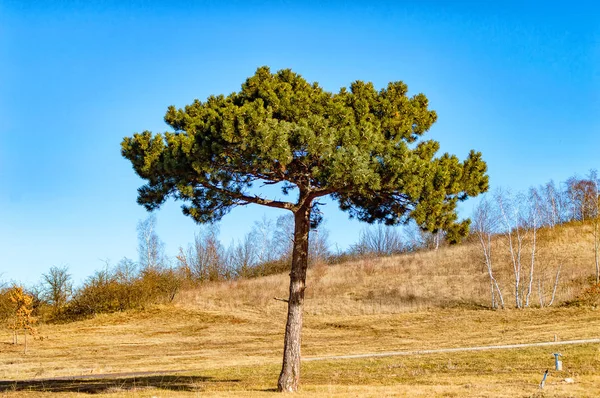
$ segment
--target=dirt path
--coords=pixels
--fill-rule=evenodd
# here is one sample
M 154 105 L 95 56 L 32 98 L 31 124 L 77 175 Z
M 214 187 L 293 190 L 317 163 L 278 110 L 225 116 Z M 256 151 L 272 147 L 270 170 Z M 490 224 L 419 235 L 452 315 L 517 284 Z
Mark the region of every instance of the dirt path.
M 301 358 L 304 361 L 340 360 L 345 359 L 370 358 L 377 357 L 400 356 L 405 356 L 429 354 L 472 351 L 478 351 L 502 349 L 510 349 L 531 347 L 544 346 L 554 346 L 579 344 L 600 343 L 600 338 L 593 339 L 574 340 L 551 342 L 527 343 L 520 344 L 498 345 L 471 347 L 448 348 L 438 349 L 408 351 L 396 351 L 376 353 L 359 354 L 349 355 L 340 355 L 317 357 L 311 357 Z

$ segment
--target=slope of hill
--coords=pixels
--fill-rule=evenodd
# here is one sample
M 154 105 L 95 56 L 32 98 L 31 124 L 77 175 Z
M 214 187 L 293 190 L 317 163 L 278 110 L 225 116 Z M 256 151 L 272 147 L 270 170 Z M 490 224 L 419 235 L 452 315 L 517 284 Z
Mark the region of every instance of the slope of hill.
M 425 251 L 382 258 L 367 258 L 333 266 L 320 265 L 309 270 L 307 284 L 307 299 L 306 308 L 309 313 L 351 315 L 393 313 L 422 309 L 458 307 L 465 308 L 484 308 L 490 306 L 490 283 L 480 244 L 474 236 L 459 246 L 442 247 L 436 251 Z M 541 295 L 546 306 L 549 302 L 554 288 L 557 270 L 560 269 L 554 306 L 575 299 L 589 284 L 595 271 L 592 226 L 577 223 L 538 231 L 535 253 L 533 279 L 530 307 L 539 307 Z M 281 307 L 272 297 L 287 297 L 288 276 L 284 274 L 261 278 L 210 284 L 198 290 L 183 292 L 179 298 L 179 304 L 193 303 L 204 308 L 218 309 L 245 306 L 258 307 L 265 311 Z M 495 276 L 502 290 L 507 307 L 514 307 L 514 273 L 507 241 L 504 236 L 494 236 L 492 246 L 492 258 Z M 521 288 L 526 294 L 531 266 L 531 236 L 526 234 L 522 241 L 521 258 Z

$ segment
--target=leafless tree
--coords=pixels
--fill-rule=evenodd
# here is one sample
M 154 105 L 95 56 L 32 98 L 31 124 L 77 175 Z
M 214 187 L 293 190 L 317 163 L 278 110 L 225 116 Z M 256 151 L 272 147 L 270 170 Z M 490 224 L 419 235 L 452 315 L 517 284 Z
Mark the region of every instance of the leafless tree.
M 59 267 L 55 266 L 50 268 L 49 272 L 42 275 L 43 296 L 48 303 L 54 308 L 54 311 L 59 311 L 67 302 L 72 293 L 72 283 L 71 276 L 68 272 L 68 267 L 66 266 Z
M 258 256 L 257 255 L 258 251 L 255 242 L 251 234 L 246 234 L 242 240 L 231 244 L 228 257 L 232 267 L 238 276 L 243 278 L 251 275 L 252 268 L 256 265 Z
M 531 238 L 530 247 L 531 251 L 530 264 L 530 268 L 527 291 L 525 299 L 525 307 L 529 307 L 531 294 L 532 292 L 534 277 L 535 259 L 537 251 L 537 234 L 541 224 L 542 210 L 542 199 L 539 193 L 535 188 L 531 188 L 527 200 L 527 212 L 526 227 L 529 231 Z
M 597 194 L 596 183 L 589 179 L 581 179 L 575 176 L 568 179 L 566 183 L 567 194 L 569 198 L 571 207 L 572 218 L 573 220 L 584 221 L 593 218 L 594 210 L 597 206 Z
M 522 265 L 522 254 L 526 232 L 524 228 L 524 223 L 521 203 L 524 203 L 524 199 L 521 194 L 515 197 L 509 192 L 498 190 L 495 196 L 496 202 L 500 213 L 500 217 L 506 240 L 509 250 L 510 257 L 513 268 L 514 282 L 515 302 L 516 308 L 522 308 L 523 300 L 521 293 Z
M 138 267 L 134 261 L 124 256 L 115 267 L 113 273 L 117 282 L 126 284 L 130 284 L 134 282 L 138 275 Z
M 294 240 L 294 219 L 292 214 L 287 214 L 279 216 L 276 220 L 275 225 L 276 227 L 273 233 L 271 241 L 271 250 L 275 258 L 272 260 L 278 260 L 287 263 L 291 262 Z
M 276 260 L 278 256 L 277 252 L 273 250 L 274 244 L 274 234 L 276 226 L 273 220 L 269 219 L 265 216 L 263 216 L 260 221 L 256 221 L 254 224 L 250 234 L 253 240 L 253 244 L 257 249 L 257 262 L 262 264 L 271 262 Z
M 142 269 L 153 268 L 157 268 L 161 266 L 164 259 L 164 243 L 161 241 L 156 232 L 156 216 L 152 214 L 145 219 L 145 220 L 138 222 L 137 228 L 138 234 L 138 244 L 139 264 Z
M 326 263 L 330 256 L 330 246 L 328 238 L 329 234 L 328 230 L 321 226 L 318 228 L 314 229 L 309 238 L 309 252 L 308 256 L 309 260 L 309 264 Z
M 600 243 L 600 205 L 599 201 L 600 193 L 600 182 L 596 170 L 590 170 L 588 177 L 590 193 L 589 206 L 590 213 L 589 215 L 592 221 L 592 231 L 594 242 L 594 252 L 595 268 L 596 284 L 600 283 L 600 259 L 599 255 Z
M 406 250 L 402 240 L 402 235 L 396 227 L 387 226 L 380 224 L 379 225 L 364 228 L 361 230 L 358 243 L 354 245 L 351 249 L 354 253 L 361 255 L 387 256 L 400 253 Z
M 556 291 L 559 283 L 559 278 L 562 265 L 563 264 L 559 264 L 557 268 L 557 269 L 553 290 L 551 297 L 551 301 L 549 302 L 548 306 L 551 306 L 555 300 Z
M 569 207 L 566 192 L 555 186 L 555 182 L 551 180 L 537 190 L 541 200 L 542 224 L 552 228 L 557 225 L 565 222 L 569 220 Z
M 494 275 L 493 266 L 492 247 L 492 237 L 498 232 L 499 226 L 499 217 L 492 204 L 485 196 L 475 209 L 472 221 L 473 223 L 472 228 L 481 246 L 484 258 L 484 262 L 487 269 L 490 280 L 491 304 L 492 309 L 499 307 L 504 308 L 504 301 L 501 289 Z
M 180 264 L 185 263 L 188 268 L 192 278 L 200 281 L 217 280 L 226 278 L 230 276 L 229 269 L 225 261 L 225 254 L 224 249 L 219 240 L 219 227 L 215 224 L 210 224 L 195 234 L 194 243 L 188 246 L 187 251 L 181 259 L 182 253 L 178 257 Z

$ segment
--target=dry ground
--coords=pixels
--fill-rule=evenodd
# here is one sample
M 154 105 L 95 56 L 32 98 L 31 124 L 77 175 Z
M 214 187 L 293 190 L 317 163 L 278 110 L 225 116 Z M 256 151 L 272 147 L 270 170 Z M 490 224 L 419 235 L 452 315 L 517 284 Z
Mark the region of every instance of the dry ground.
M 10 346 L 8 333 L 1 336 L 0 369 L 0 392 L 9 397 L 94 393 L 100 392 L 114 396 L 225 396 L 262 396 L 271 394 L 277 378 L 282 347 L 284 307 L 278 316 L 264 312 L 241 309 L 228 314 L 176 306 L 156 308 L 149 312 L 108 315 L 85 321 L 62 325 L 49 325 L 40 328 L 40 338 L 31 343 L 29 353 L 22 356 L 21 347 Z M 523 349 L 348 360 L 309 362 L 303 364 L 303 394 L 312 396 L 533 396 L 600 396 L 600 344 L 578 346 L 542 347 Z M 303 350 L 304 356 L 311 356 L 546 341 L 553 341 L 555 333 L 562 340 L 600 337 L 600 313 L 594 310 L 562 308 L 500 311 L 453 309 L 408 312 L 395 314 L 326 316 L 307 315 Z M 57 376 L 150 371 L 186 371 L 132 378 L 112 377 L 102 380 L 79 380 L 43 381 L 27 384 L 13 382 L 22 379 L 41 379 Z M 552 352 L 559 350 L 564 356 L 565 371 L 551 374 L 544 395 L 540 395 L 537 386 L 544 370 L 553 366 Z M 561 382 L 566 377 L 573 377 L 577 383 L 567 385 Z
M 154 307 L 146 311 L 97 316 L 93 319 L 59 325 L 41 325 L 27 355 L 21 354 L 22 346 L 12 346 L 9 332 L 0 332 L 0 397 L 77 396 L 92 393 L 123 397 L 206 396 L 273 396 L 281 358 L 286 311 L 285 304 L 272 298 L 286 296 L 287 274 L 251 280 L 210 284 L 198 290 L 182 292 L 173 305 Z M 466 245 L 434 251 L 383 259 L 364 260 L 337 266 L 317 266 L 309 271 L 303 348 L 304 357 L 520 343 L 600 337 L 600 312 L 590 308 L 555 307 L 497 311 L 488 310 L 488 285 L 476 244 Z M 302 396 L 521 397 L 600 397 L 600 344 L 583 345 L 365 359 L 309 362 L 303 363 Z M 550 269 L 561 263 L 564 271 L 556 302 L 572 299 L 584 287 L 583 282 L 593 270 L 593 251 L 587 250 L 589 234 L 577 226 L 549 232 L 540 244 L 539 269 Z M 100 380 L 43 380 L 51 377 L 146 371 L 167 371 L 162 375 L 144 375 L 133 378 L 114 376 Z M 552 352 L 559 351 L 564 355 L 564 372 L 551 372 L 543 392 L 538 387 L 543 371 L 553 366 Z M 507 261 L 499 254 L 497 264 L 507 302 L 511 299 Z M 563 383 L 565 377 L 572 377 L 576 383 Z M 17 380 L 32 379 L 36 382 L 24 383 Z M 503 242 L 497 241 L 499 253 Z

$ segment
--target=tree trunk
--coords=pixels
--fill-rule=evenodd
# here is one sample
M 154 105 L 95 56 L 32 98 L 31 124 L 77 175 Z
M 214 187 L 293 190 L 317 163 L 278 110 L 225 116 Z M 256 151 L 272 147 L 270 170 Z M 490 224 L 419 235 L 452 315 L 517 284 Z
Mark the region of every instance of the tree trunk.
M 598 220 L 599 215 L 597 215 L 595 220 L 594 221 L 594 249 L 595 257 L 596 279 L 596 284 L 600 284 L 600 272 L 599 249 L 599 236 L 598 225 L 600 221 Z
M 305 204 L 294 213 L 295 224 L 294 237 L 288 306 L 288 316 L 286 326 L 284 345 L 283 363 L 278 382 L 278 390 L 282 392 L 297 392 L 300 377 L 301 339 L 305 285 L 308 261 L 308 240 L 310 225 L 310 204 Z
M 504 302 L 502 293 L 498 284 L 497 280 L 494 277 L 493 281 L 496 288 L 497 293 L 499 300 L 501 309 L 503 309 L 505 308 L 505 304 Z

